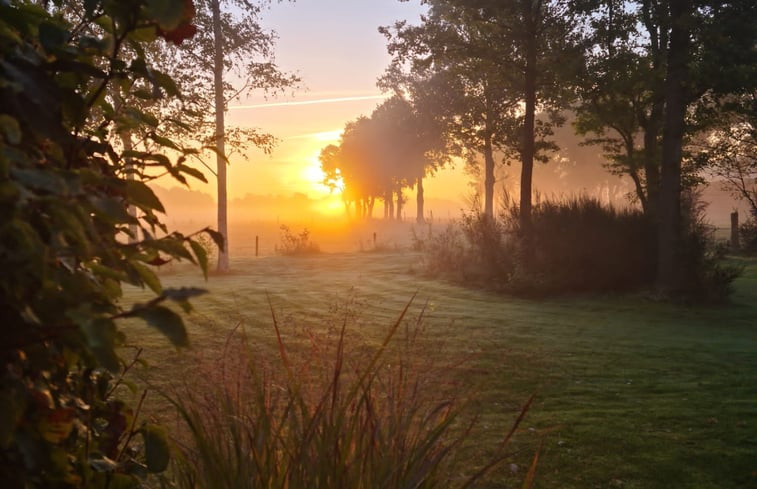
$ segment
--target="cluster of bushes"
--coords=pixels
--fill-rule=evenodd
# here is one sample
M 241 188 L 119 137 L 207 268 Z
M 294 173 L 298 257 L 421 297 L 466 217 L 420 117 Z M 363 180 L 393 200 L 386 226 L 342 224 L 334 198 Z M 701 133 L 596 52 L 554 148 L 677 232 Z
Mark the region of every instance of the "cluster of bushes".
M 644 213 L 635 209 L 617 209 L 587 197 L 577 197 L 558 201 L 542 200 L 533 207 L 531 231 L 527 236 L 520 227 L 519 208 L 507 200 L 497 217 L 489 217 L 476 210 L 464 213 L 461 219 L 452 223 L 440 234 L 415 237 L 415 247 L 425 252 L 425 269 L 431 273 L 444 275 L 455 280 L 526 296 L 571 292 L 608 291 L 612 292 L 636 290 L 652 285 L 655 277 L 656 249 L 654 225 Z M 687 264 L 686 295 L 695 300 L 719 300 L 727 296 L 729 285 L 738 273 L 737 269 L 722 266 L 719 262 L 721 254 L 713 245 L 710 228 L 702 220 L 703 210 L 690 199 L 685 199 L 683 211 L 686 217 L 683 257 Z

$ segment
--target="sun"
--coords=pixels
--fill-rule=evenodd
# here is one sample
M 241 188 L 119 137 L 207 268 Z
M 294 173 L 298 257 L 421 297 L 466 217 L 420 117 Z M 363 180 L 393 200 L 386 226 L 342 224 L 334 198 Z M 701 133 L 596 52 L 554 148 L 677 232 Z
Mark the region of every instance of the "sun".
M 336 189 L 332 189 L 324 183 L 326 176 L 322 170 L 319 158 L 320 151 L 315 151 L 306 161 L 301 171 L 301 177 L 309 186 L 311 191 L 319 197 L 323 197 L 334 194 L 340 194 L 342 189 L 341 181 L 339 182 Z

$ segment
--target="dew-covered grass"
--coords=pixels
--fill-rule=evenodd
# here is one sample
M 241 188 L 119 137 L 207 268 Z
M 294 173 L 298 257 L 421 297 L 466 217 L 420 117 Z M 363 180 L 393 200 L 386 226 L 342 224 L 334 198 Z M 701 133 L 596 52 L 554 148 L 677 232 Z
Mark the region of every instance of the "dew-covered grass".
M 448 358 L 465 360 L 448 374 L 471 384 L 475 393 L 468 410 L 480 418 L 474 440 L 460 452 L 476 467 L 507 432 L 524 401 L 534 392 L 537 397 L 517 437 L 513 465 L 504 465 L 484 487 L 516 487 L 516 480 L 524 476 L 537 445 L 543 443 L 535 487 L 548 488 L 757 488 L 757 261 L 747 261 L 744 275 L 737 280 L 731 305 L 715 307 L 689 307 L 655 302 L 644 295 L 564 297 L 538 301 L 524 300 L 470 289 L 425 277 L 418 270 L 419 255 L 409 252 L 373 253 L 360 252 L 290 257 L 241 257 L 232 262 L 233 273 L 212 276 L 204 285 L 211 293 L 194 301 L 195 312 L 187 317 L 193 353 L 177 352 L 157 333 L 135 322 L 123 324 L 130 340 L 143 347 L 151 367 L 141 373 L 154 386 L 146 404 L 148 413 L 165 413 L 165 404 L 154 391 L 167 390 L 178 378 L 189 383 L 187 363 L 193 354 L 211 357 L 221 352 L 229 330 L 241 324 L 252 341 L 274 345 L 271 310 L 278 316 L 286 342 L 287 324 L 319 328 L 342 307 L 356 314 L 352 325 L 367 342 L 377 341 L 415 293 L 411 314 L 425 315 L 425 334 L 435 339 Z M 165 286 L 202 285 L 202 276 L 191 268 L 178 266 L 161 274 Z M 127 301 L 148 299 L 147 291 L 126 290 Z

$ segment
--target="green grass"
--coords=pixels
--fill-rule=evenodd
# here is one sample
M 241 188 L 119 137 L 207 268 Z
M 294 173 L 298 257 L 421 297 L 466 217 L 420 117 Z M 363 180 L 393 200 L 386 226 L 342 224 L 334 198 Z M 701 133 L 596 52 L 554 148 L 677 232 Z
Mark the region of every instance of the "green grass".
M 233 263 L 234 274 L 212 277 L 206 285 L 212 293 L 194 302 L 197 310 L 188 319 L 193 347 L 209 357 L 222 349 L 228 331 L 241 322 L 253 341 L 272 342 L 274 335 L 266 293 L 283 323 L 316 328 L 333 313 L 333 305 L 352 301 L 352 310 L 358 312 L 357 333 L 378 343 L 413 293 L 418 292 L 415 314 L 427 300 L 426 332 L 450 358 L 469 358 L 463 366 L 450 370 L 449 377 L 473 383 L 476 396 L 470 407 L 480 418 L 474 441 L 460 453 L 474 465 L 481 463 L 506 433 L 523 402 L 535 391 L 537 398 L 515 441 L 518 448 L 512 463 L 493 475 L 487 487 L 513 487 L 514 479 L 523 478 L 540 439 L 544 444 L 537 472 L 536 488 L 745 488 L 757 485 L 757 262 L 749 261 L 744 275 L 736 281 L 732 305 L 701 308 L 655 303 L 643 296 L 577 297 L 535 301 L 514 299 L 424 278 L 414 272 L 419 256 L 410 252 L 386 254 L 326 254 L 303 257 L 242 258 Z M 191 381 L 185 353 L 173 351 L 159 335 L 138 324 L 125 324 L 128 337 L 146 348 L 145 356 L 153 363 L 147 377 L 162 390 L 175 378 Z M 162 276 L 166 286 L 202 282 L 199 272 L 180 267 Z M 128 290 L 127 299 L 138 300 L 148 297 L 143 291 Z M 161 410 L 159 396 L 151 395 L 153 410 Z

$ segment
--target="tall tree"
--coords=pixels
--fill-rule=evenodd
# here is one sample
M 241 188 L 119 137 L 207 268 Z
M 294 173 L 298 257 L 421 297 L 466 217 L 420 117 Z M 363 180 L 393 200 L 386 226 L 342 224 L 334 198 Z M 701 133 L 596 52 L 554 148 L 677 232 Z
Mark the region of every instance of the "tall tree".
M 487 24 L 480 22 L 461 22 L 461 17 L 466 11 L 441 2 L 429 2 L 431 8 L 422 25 L 415 26 L 400 22 L 380 29 L 388 41 L 388 50 L 394 59 L 379 82 L 379 86 L 399 94 L 407 94 L 416 111 L 437 128 L 448 153 L 465 158 L 472 167 L 476 167 L 481 157 L 484 161 L 484 213 L 492 217 L 494 211 L 495 151 L 506 152 L 503 118 L 516 117 L 517 101 L 504 90 L 506 83 L 490 48 L 493 44 Z
M 233 152 L 245 153 L 253 147 L 260 147 L 267 151 L 271 150 L 274 140 L 272 136 L 250 127 L 227 128 L 225 121 L 225 112 L 230 101 L 248 95 L 256 89 L 270 93 L 280 91 L 293 86 L 299 81 L 297 77 L 279 70 L 274 59 L 275 33 L 265 30 L 260 24 L 261 16 L 269 0 L 197 0 L 196 8 L 197 35 L 175 49 L 160 53 L 160 58 L 167 71 L 173 75 L 183 91 L 191 94 L 175 109 L 185 116 L 194 116 L 191 134 L 185 131 L 185 135 L 198 141 L 200 150 L 210 149 L 215 153 L 218 202 L 218 230 L 226 239 L 224 249 L 218 253 L 217 271 L 226 271 L 229 267 L 228 240 L 228 221 L 226 167 Z
M 533 167 L 534 160 L 546 160 L 544 151 L 555 147 L 544 138 L 550 134 L 550 123 L 560 123 L 558 118 L 539 124 L 535 114 L 540 110 L 557 116 L 559 108 L 563 107 L 570 93 L 573 68 L 578 66 L 581 57 L 574 20 L 564 2 L 547 0 L 500 2 L 489 0 L 426 0 L 430 10 L 421 26 L 395 25 L 393 30 L 383 29 L 390 41 L 389 50 L 395 57 L 387 78 L 402 88 L 416 88 L 428 83 L 445 81 L 441 86 L 450 89 L 440 93 L 440 100 L 452 103 L 441 104 L 439 112 L 447 115 L 450 136 L 458 139 L 458 146 L 483 153 L 485 166 L 485 214 L 493 214 L 494 150 L 500 148 L 508 157 L 516 156 L 522 164 L 521 181 L 520 217 L 523 231 L 527 234 L 530 227 Z

